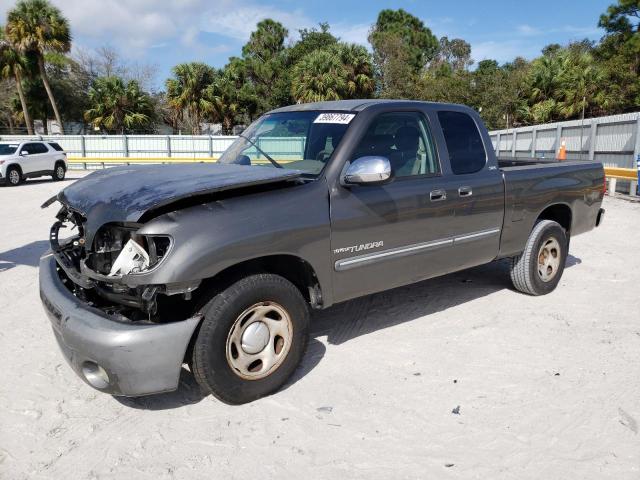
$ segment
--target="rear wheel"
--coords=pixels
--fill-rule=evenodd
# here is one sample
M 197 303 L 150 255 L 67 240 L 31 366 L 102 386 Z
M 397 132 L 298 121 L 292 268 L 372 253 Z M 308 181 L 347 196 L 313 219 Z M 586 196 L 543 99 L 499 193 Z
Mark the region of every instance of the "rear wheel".
M 66 174 L 66 170 L 63 164 L 58 162 L 55 166 L 54 171 L 52 177 L 54 181 L 60 181 L 64 180 Z
M 191 364 L 195 378 L 201 386 L 226 403 L 242 404 L 269 394 L 281 387 L 295 370 L 301 360 L 307 343 L 309 316 L 308 304 L 299 291 L 291 282 L 277 275 L 260 274 L 250 276 L 238 281 L 212 298 L 201 311 L 204 317 L 194 345 Z
M 7 169 L 6 176 L 6 181 L 7 185 L 11 186 L 15 186 L 19 185 L 22 181 L 22 176 L 18 167 L 12 166 Z
M 568 241 L 566 232 L 556 221 L 542 220 L 535 225 L 532 231 L 522 254 L 511 259 L 511 279 L 514 286 L 519 291 L 532 295 L 544 295 L 554 290 L 559 282 L 563 273 L 568 251 Z

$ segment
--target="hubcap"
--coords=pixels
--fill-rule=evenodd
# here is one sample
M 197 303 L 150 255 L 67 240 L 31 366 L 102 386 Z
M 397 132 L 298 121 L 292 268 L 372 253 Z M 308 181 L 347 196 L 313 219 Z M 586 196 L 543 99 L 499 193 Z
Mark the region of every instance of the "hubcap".
M 57 167 L 56 171 L 57 177 L 61 179 L 62 178 L 64 177 L 64 173 L 65 173 L 63 168 L 61 167 Z
M 560 245 L 554 237 L 551 237 L 545 241 L 541 247 L 538 254 L 538 272 L 540 279 L 544 282 L 550 282 L 556 275 L 560 265 L 561 253 Z
M 269 341 L 270 335 L 269 329 L 266 324 L 260 321 L 255 321 L 246 328 L 242 336 L 241 346 L 245 353 L 253 355 L 262 351 L 266 346 Z
M 14 185 L 19 183 L 20 177 L 19 173 L 15 170 L 12 170 L 9 174 L 9 179 L 12 184 L 14 184 Z
M 263 378 L 269 375 L 281 365 L 289 352 L 292 340 L 293 328 L 290 316 L 283 307 L 274 302 L 264 302 L 251 306 L 239 315 L 231 328 L 226 341 L 226 357 L 229 365 L 236 375 L 248 380 L 255 380 Z

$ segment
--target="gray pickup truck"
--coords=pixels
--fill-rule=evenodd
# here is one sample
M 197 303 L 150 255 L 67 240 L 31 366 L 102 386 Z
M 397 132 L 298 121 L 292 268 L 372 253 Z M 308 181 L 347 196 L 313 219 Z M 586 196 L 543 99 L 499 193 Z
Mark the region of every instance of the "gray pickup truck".
M 604 174 L 602 164 L 589 162 L 497 161 L 487 132 L 476 112 L 464 106 L 410 101 L 353 100 L 296 105 L 275 110 L 258 119 L 234 141 L 216 164 L 126 166 L 99 171 L 73 183 L 43 205 L 62 204 L 50 234 L 51 249 L 40 260 L 40 295 L 60 348 L 77 374 L 92 387 L 114 395 L 137 396 L 176 390 L 182 365 L 187 363 L 202 388 L 232 405 L 251 401 L 281 388 L 302 359 L 307 341 L 310 310 L 509 257 L 514 288 L 531 296 L 552 292 L 561 278 L 571 237 L 594 229 L 603 219 Z M 71 229 L 63 240 L 63 227 Z

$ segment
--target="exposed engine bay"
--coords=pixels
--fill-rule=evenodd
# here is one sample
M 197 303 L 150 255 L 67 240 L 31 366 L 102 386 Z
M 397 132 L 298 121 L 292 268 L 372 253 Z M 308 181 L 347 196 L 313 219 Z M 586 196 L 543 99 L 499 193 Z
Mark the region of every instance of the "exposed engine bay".
M 51 248 L 60 268 L 60 275 L 66 279 L 65 284 L 76 296 L 105 311 L 120 314 L 131 320 L 140 320 L 163 321 L 158 316 L 158 302 L 167 302 L 167 296 L 179 296 L 170 302 L 191 300 L 191 292 L 198 287 L 199 282 L 176 285 L 139 285 L 127 281 L 133 275 L 148 272 L 157 266 L 170 251 L 172 242 L 170 237 L 157 235 L 151 236 L 138 234 L 141 224 L 108 223 L 102 226 L 95 234 L 91 245 L 87 244 L 85 238 L 85 220 L 82 215 L 63 205 L 56 216 L 58 221 L 51 227 L 50 234 Z M 61 232 L 66 228 L 73 234 L 61 240 Z

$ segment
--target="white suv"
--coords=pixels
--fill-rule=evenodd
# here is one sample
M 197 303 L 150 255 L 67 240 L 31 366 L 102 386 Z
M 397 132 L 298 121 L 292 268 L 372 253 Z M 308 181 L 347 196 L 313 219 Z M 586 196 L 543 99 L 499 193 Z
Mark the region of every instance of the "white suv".
M 64 180 L 67 168 L 67 157 L 61 146 L 55 142 L 35 141 L 27 141 L 23 142 L 0 142 L 0 181 L 10 186 L 15 186 L 21 183 L 24 179 L 51 175 L 54 180 Z

